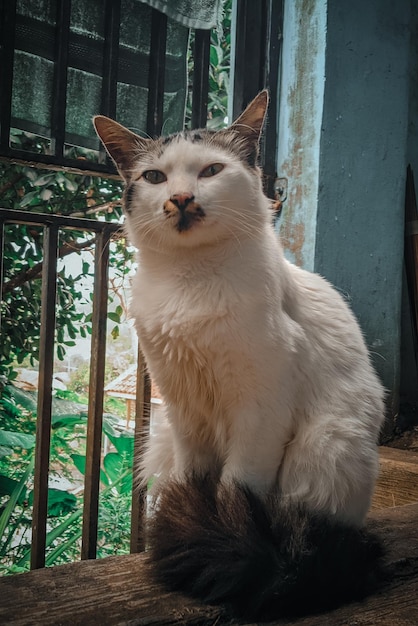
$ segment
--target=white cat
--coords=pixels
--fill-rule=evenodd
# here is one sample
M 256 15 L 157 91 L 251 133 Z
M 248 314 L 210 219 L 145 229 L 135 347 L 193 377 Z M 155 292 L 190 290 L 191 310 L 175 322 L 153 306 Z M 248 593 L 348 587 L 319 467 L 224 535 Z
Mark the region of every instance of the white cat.
M 145 458 L 143 480 L 158 474 L 161 502 L 155 516 L 162 526 L 153 533 L 169 535 L 184 510 L 192 511 L 195 499 L 207 518 L 216 510 L 215 519 L 228 499 L 250 516 L 278 493 L 280 502 L 267 506 L 270 527 L 276 522 L 278 507 L 299 509 L 344 528 L 362 526 L 368 510 L 378 470 L 377 440 L 384 413 L 383 390 L 374 371 L 359 327 L 347 304 L 326 280 L 286 262 L 273 225 L 269 200 L 263 194 L 260 172 L 256 164 L 259 140 L 269 97 L 263 90 L 230 128 L 216 132 L 190 131 L 155 140 L 141 138 L 103 116 L 95 117 L 95 128 L 126 182 L 125 199 L 126 227 L 130 240 L 138 249 L 138 271 L 134 280 L 131 311 L 151 375 L 161 390 L 167 409 L 167 426 L 151 444 Z M 184 550 L 190 531 L 183 527 L 166 551 L 181 549 L 174 578 L 180 579 L 179 567 L 188 557 Z M 205 592 L 193 588 L 188 590 L 212 601 L 224 601 L 223 593 Z M 162 570 L 171 568 L 157 548 Z M 207 499 L 199 499 L 201 492 L 207 490 Z M 184 586 L 192 584 L 186 576 Z

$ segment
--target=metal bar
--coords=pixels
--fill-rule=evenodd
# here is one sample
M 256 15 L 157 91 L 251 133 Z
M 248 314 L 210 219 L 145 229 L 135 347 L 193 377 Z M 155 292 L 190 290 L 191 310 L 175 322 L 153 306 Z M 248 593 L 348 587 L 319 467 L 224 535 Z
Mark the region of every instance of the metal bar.
M 64 152 L 66 116 L 66 104 L 68 61 L 71 9 L 71 0 L 57 0 L 55 53 L 53 87 L 53 94 L 54 102 L 52 108 L 51 130 L 52 140 L 52 148 L 55 156 L 62 157 Z
M 145 527 L 146 501 L 147 489 L 138 487 L 136 479 L 139 475 L 141 460 L 143 455 L 145 442 L 150 429 L 151 391 L 151 381 L 146 369 L 146 365 L 144 357 L 140 347 L 138 347 L 138 359 L 136 393 L 136 404 L 134 442 L 133 473 L 132 505 L 131 524 L 130 552 L 135 553 L 140 552 L 145 550 Z
M 48 481 L 50 445 L 52 390 L 56 296 L 58 233 L 58 225 L 52 225 L 44 228 L 44 257 L 42 279 L 41 312 L 39 355 L 38 397 L 34 479 L 34 492 L 32 526 L 31 569 L 42 568 L 45 564 L 46 532 L 48 493 Z
M 257 2 L 250 0 L 240 0 L 237 4 L 236 29 L 236 40 L 233 97 L 233 116 L 234 120 L 242 112 L 247 105 L 264 86 L 264 78 L 261 65 L 263 57 L 265 42 L 263 38 L 263 16 L 266 9 L 264 0 Z
M 105 32 L 103 62 L 102 95 L 101 110 L 102 114 L 113 118 L 116 116 L 117 84 L 119 49 L 120 16 L 121 8 L 121 0 L 105 0 Z
M 264 180 L 264 188 L 266 195 L 270 198 L 275 198 L 275 182 L 277 175 L 277 153 L 278 131 L 277 127 L 278 113 L 278 88 L 281 63 L 283 18 L 283 0 L 268 0 L 266 10 L 266 24 L 267 34 L 265 38 L 266 44 L 264 74 L 264 85 L 269 89 L 270 97 L 268 120 L 268 132 L 264 132 L 262 147 L 262 156 Z
M 192 97 L 192 107 L 191 122 L 192 128 L 202 128 L 206 127 L 207 119 L 209 79 L 210 32 L 211 31 L 197 29 L 195 32 L 194 49 L 194 67 Z
M 147 133 L 152 137 L 161 134 L 163 123 L 163 111 L 165 72 L 165 62 L 167 27 L 167 16 L 154 9 L 152 11 L 150 57 L 148 85 Z
M 105 373 L 106 333 L 108 282 L 109 243 L 111 235 L 110 229 L 106 229 L 98 235 L 95 251 L 95 275 L 93 307 L 90 377 L 87 435 L 83 520 L 81 559 L 96 559 L 98 520 L 99 490 L 102 432 L 104 375 Z
M 26 211 L 0 208 L 0 222 L 19 224 L 30 224 L 42 226 L 47 225 L 53 225 L 63 229 L 66 228 L 77 230 L 93 231 L 99 233 L 105 230 L 111 233 L 123 232 L 123 227 L 119 224 L 83 218 L 78 218 L 67 216 L 48 214 L 42 214 Z
M 0 149 L 5 150 L 9 149 L 12 102 L 13 71 L 14 55 L 15 28 L 16 14 L 16 0 L 2 0 L 0 7 L 1 23 L 2 25 L 0 35 L 0 92 L 1 96 L 0 103 Z
M 15 164 L 20 164 L 25 166 L 56 170 L 63 169 L 70 170 L 74 173 L 79 173 L 83 174 L 87 171 L 93 175 L 103 176 L 105 175 L 110 178 L 120 180 L 121 178 L 117 173 L 115 168 L 111 162 L 106 164 L 80 159 L 74 159 L 43 154 L 31 154 L 28 159 L 28 152 L 23 150 L 8 148 L 4 150 L 0 148 L 0 160 Z

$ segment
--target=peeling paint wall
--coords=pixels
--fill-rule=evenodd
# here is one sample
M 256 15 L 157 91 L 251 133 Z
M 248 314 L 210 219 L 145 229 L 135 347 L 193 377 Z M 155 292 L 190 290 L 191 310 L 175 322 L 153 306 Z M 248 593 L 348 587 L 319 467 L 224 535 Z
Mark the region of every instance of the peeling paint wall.
M 280 234 L 288 259 L 313 271 L 315 244 L 316 218 L 319 177 L 319 151 L 321 132 L 325 66 L 326 0 L 290 0 L 285 2 L 284 17 L 284 33 L 282 55 L 281 97 L 279 120 L 278 176 L 288 179 L 288 193 L 280 222 Z
M 314 0 L 285 0 L 284 29 L 279 127 L 278 176 L 288 178 L 288 192 L 280 224 L 280 232 L 288 258 L 327 277 L 348 299 L 358 318 L 384 384 L 391 393 L 392 412 L 396 413 L 400 376 L 400 321 L 403 252 L 404 196 L 407 155 L 409 80 L 408 61 L 411 25 L 410 8 L 415 0 Z M 414 139 L 408 151 L 417 155 L 418 149 Z

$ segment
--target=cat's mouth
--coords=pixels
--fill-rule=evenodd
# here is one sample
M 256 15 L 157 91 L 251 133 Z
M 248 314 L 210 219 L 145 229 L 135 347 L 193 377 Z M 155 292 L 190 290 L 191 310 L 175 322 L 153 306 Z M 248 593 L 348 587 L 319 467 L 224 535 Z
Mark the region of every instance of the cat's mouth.
M 185 232 L 189 230 L 197 223 L 203 220 L 205 216 L 205 213 L 203 209 L 198 203 L 191 199 L 186 203 L 180 203 L 177 201 L 170 199 L 165 201 L 163 207 L 164 213 L 167 219 L 171 220 L 175 228 L 178 232 Z

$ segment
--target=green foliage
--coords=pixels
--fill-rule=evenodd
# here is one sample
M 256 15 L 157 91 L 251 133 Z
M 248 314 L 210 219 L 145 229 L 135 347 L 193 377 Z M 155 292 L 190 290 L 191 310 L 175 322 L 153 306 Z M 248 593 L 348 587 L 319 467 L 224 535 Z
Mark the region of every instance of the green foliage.
M 3 208 L 23 209 L 43 213 L 57 213 L 61 215 L 69 215 L 81 217 L 93 217 L 99 214 L 108 220 L 121 217 L 121 183 L 112 179 L 95 177 L 91 175 L 40 169 L 4 163 L 0 163 L 0 179 L 2 183 L 0 194 Z M 18 136 L 27 137 L 27 133 L 22 133 Z
M 33 435 L 23 434 L 17 431 L 0 431 L 0 435 L 10 447 L 9 461 L 0 466 L 0 572 L 11 573 L 26 571 L 29 567 L 30 549 L 28 532 L 31 525 L 31 509 L 33 502 L 32 476 L 33 470 Z M 129 552 L 130 506 L 132 487 L 133 435 L 117 429 L 118 419 L 106 414 L 103 428 L 113 447 L 104 457 L 100 474 L 102 489 L 100 498 L 98 540 L 98 556 Z M 48 521 L 46 543 L 47 548 L 46 565 L 59 564 L 79 558 L 81 539 L 82 497 L 64 489 L 48 488 Z M 85 415 L 59 413 L 52 416 L 51 466 L 55 475 L 69 477 L 74 485 L 82 484 L 76 473 L 84 475 L 86 462 L 85 453 L 85 437 L 86 419 Z M 28 411 L 19 403 L 19 399 L 33 409 L 32 399 L 17 389 L 8 387 L 7 391 L 8 405 L 15 416 L 19 409 L 23 416 Z M 16 429 L 20 427 L 19 420 L 25 423 L 25 418 L 21 416 L 17 418 Z M 80 399 L 73 395 L 72 400 Z
M 0 377 L 9 381 L 16 379 L 16 367 L 25 363 L 33 366 L 39 357 L 39 330 L 42 268 L 43 264 L 43 230 L 39 227 L 13 224 L 6 226 L 4 240 L 3 287 L 1 308 L 2 326 L 2 341 L 0 345 Z M 36 169 L 19 165 L 0 163 L 0 203 L 3 208 L 86 217 L 98 217 L 102 219 L 119 221 L 121 216 L 121 182 L 92 176 Z M 85 295 L 83 288 L 88 282 L 92 284 L 95 234 L 61 229 L 58 254 L 62 261 L 58 267 L 56 321 L 56 347 L 58 360 L 63 360 L 68 347 L 73 347 L 78 336 L 85 337 L 91 332 L 91 300 Z M 110 301 L 114 299 L 130 269 L 132 255 L 123 241 L 115 241 L 110 246 L 111 259 L 110 264 L 113 269 Z M 118 325 L 125 311 L 118 302 L 116 309 Z M 80 263 L 68 263 L 69 255 L 73 259 L 79 257 Z M 67 269 L 72 265 L 82 267 L 80 272 Z
M 231 49 L 231 20 L 232 0 L 227 0 L 224 5 L 224 16 L 219 29 L 211 32 L 209 76 L 208 111 L 208 127 L 215 130 L 226 126 L 225 119 L 228 113 L 229 73 L 230 75 Z
M 214 130 L 217 130 L 226 126 L 225 118 L 228 116 L 228 104 L 229 82 L 231 55 L 231 22 L 232 0 L 225 0 L 223 8 L 223 18 L 217 29 L 213 29 L 211 33 L 210 50 L 208 106 L 208 116 L 207 127 Z M 191 35 L 188 62 L 188 69 L 189 75 L 192 79 L 194 70 L 193 55 L 194 32 L 192 31 Z M 191 89 L 189 89 L 186 111 L 186 127 L 190 127 L 192 102 Z

